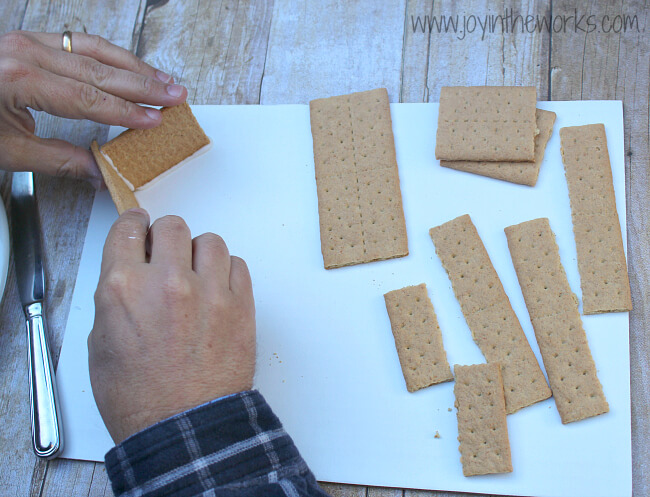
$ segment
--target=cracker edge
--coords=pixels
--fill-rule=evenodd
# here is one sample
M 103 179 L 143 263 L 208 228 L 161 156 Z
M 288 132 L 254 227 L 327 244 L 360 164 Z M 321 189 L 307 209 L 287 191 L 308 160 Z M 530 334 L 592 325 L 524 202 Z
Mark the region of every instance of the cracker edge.
M 129 209 L 140 207 L 140 206 L 134 194 L 101 154 L 99 146 L 96 140 L 93 140 L 90 148 L 93 155 L 102 175 L 119 215 Z

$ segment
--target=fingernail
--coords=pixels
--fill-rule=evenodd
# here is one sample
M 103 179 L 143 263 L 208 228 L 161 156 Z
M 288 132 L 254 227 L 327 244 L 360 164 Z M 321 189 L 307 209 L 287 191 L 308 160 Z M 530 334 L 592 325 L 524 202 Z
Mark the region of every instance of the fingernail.
M 172 76 L 163 72 L 159 70 L 156 70 L 156 76 L 161 82 L 166 83 L 170 82 L 170 81 L 172 78 Z
M 145 112 L 149 118 L 150 119 L 154 121 L 159 121 L 161 116 L 161 114 L 159 110 L 153 108 L 145 107 Z
M 174 97 L 178 97 L 182 94 L 184 87 L 180 85 L 172 84 L 174 85 L 168 85 L 167 87 L 167 91 L 170 96 Z

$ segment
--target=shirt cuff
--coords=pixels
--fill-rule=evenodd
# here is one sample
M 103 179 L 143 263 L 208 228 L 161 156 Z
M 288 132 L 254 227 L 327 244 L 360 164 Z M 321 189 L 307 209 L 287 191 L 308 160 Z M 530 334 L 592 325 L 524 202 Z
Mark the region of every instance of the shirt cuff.
M 247 391 L 215 400 L 164 420 L 130 437 L 109 451 L 105 456 L 106 468 L 116 497 L 127 493 L 146 496 L 179 495 L 197 495 L 209 488 L 264 485 L 300 475 L 313 477 L 291 439 L 261 394 L 256 391 Z

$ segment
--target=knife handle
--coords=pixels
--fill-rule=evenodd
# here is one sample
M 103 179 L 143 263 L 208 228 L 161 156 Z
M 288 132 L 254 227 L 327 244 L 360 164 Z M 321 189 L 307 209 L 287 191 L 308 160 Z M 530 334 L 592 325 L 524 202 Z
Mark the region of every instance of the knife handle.
M 26 307 L 29 352 L 28 356 L 29 370 L 32 436 L 34 452 L 39 458 L 50 459 L 56 457 L 62 448 L 63 444 L 61 419 L 59 413 L 55 377 L 45 331 L 45 325 L 41 303 L 34 303 Z

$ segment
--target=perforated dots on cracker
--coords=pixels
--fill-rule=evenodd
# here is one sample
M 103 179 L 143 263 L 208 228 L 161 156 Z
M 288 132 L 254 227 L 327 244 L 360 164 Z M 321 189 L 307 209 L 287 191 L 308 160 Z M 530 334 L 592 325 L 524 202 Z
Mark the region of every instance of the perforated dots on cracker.
M 325 269 L 329 269 L 408 255 L 408 246 L 387 91 L 382 89 L 310 101 L 310 114 L 317 188 L 322 251 Z
M 564 424 L 609 412 L 609 407 L 600 384 L 579 313 L 577 303 L 572 293 L 563 267 L 560 260 L 559 250 L 547 218 L 542 218 L 507 227 L 505 231 L 512 259 L 533 326 L 558 411 Z
M 469 476 L 513 472 L 509 441 L 501 369 L 499 363 L 490 363 L 466 366 L 454 365 L 455 382 L 454 391 L 456 400 L 459 448 L 464 475 Z
M 534 138 L 537 133 L 535 108 L 536 104 L 536 89 L 532 87 L 485 87 L 441 87 L 439 112 L 435 154 L 437 159 L 457 161 L 492 161 L 533 162 L 535 158 Z
M 628 311 L 632 309 L 629 281 L 620 225 L 616 205 L 605 128 L 601 123 L 583 126 L 560 128 L 562 160 L 564 164 L 569 193 L 582 291 L 584 314 Z
M 409 392 L 413 392 L 431 385 L 451 380 L 453 378 L 443 345 L 441 333 L 433 306 L 428 296 L 425 283 L 415 286 L 411 286 L 389 292 L 384 295 L 387 310 L 404 378 Z
M 499 162 L 477 161 L 451 161 L 441 160 L 440 165 L 444 167 L 522 185 L 533 186 L 537 183 L 541 166 L 545 153 L 546 146 L 551 136 L 556 116 L 555 112 L 537 109 L 536 114 L 537 127 L 539 132 L 535 139 L 535 159 L 534 163 L 520 162 Z

